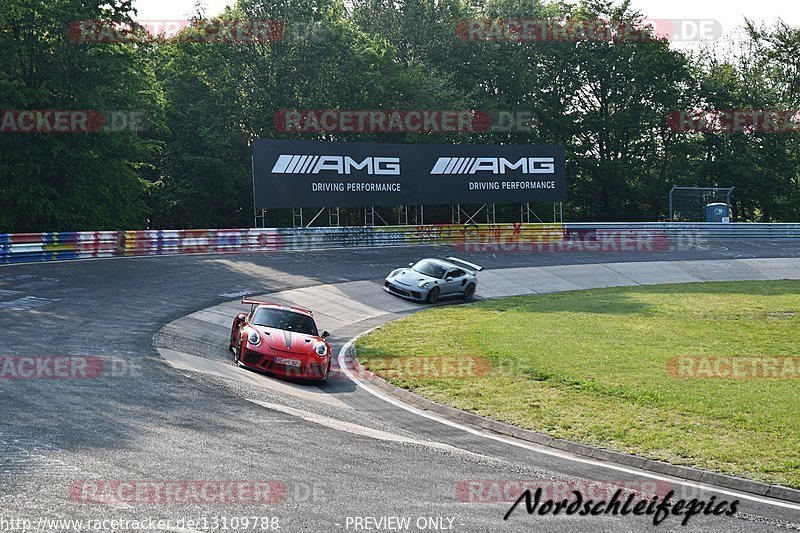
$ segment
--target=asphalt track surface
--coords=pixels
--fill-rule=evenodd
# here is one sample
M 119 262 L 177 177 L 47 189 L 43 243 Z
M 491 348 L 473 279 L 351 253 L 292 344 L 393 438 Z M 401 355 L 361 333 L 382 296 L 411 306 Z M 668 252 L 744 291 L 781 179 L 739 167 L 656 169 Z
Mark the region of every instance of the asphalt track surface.
M 453 531 L 753 531 L 800 530 L 799 508 L 742 500 L 735 517 L 696 516 L 683 528 L 678 517 L 669 517 L 656 528 L 649 517 L 528 516 L 520 507 L 507 522 L 502 519 L 511 503 L 463 503 L 456 490 L 466 480 L 552 480 L 563 482 L 653 481 L 648 478 L 556 456 L 548 456 L 500 441 L 483 438 L 421 417 L 367 394 L 339 373 L 324 387 L 327 401 L 315 401 L 209 375 L 176 370 L 157 354 L 153 338 L 165 325 L 188 314 L 238 297 L 337 282 L 380 279 L 391 269 L 423 256 L 450 252 L 446 249 L 424 247 L 234 255 L 153 257 L 3 266 L 0 270 L 0 354 L 8 356 L 100 356 L 115 369 L 93 379 L 0 379 L 0 530 L 12 530 L 27 518 L 33 530 L 70 530 L 41 524 L 41 519 L 172 519 L 171 529 L 178 532 L 181 518 L 229 521 L 227 530 L 254 530 L 231 524 L 232 517 L 277 517 L 281 531 L 369 531 L 374 522 L 355 522 L 356 517 L 410 516 L 412 532 L 419 517 L 432 517 Z M 106 503 L 84 503 L 70 489 L 82 480 L 129 482 L 183 480 L 268 480 L 286 488 L 283 496 L 268 505 L 216 504 L 209 500 L 162 502 L 144 498 Z M 488 269 L 586 263 L 800 256 L 796 243 L 714 243 L 690 250 L 643 253 L 460 253 Z M 206 343 L 190 350 L 210 359 L 231 360 L 224 347 Z M 332 343 L 335 350 L 370 324 L 337 331 Z M 693 492 L 675 485 L 679 496 L 731 501 L 730 495 Z

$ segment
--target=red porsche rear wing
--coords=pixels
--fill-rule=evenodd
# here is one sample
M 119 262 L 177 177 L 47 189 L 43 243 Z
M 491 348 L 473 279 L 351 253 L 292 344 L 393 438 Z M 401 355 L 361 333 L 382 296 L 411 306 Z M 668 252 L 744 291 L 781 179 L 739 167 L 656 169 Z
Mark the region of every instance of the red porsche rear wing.
M 242 302 L 243 305 L 260 306 L 266 306 L 271 307 L 277 309 L 287 309 L 292 311 L 301 313 L 306 314 L 309 316 L 313 316 L 313 312 L 309 310 L 292 306 L 288 306 L 279 304 L 273 302 L 269 302 L 243 297 Z

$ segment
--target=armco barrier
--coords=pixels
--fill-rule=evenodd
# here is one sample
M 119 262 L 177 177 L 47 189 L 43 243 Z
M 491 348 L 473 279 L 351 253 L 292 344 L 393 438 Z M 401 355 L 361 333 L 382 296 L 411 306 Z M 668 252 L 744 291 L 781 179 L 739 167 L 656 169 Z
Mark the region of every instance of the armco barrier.
M 0 234 L 0 263 L 16 263 L 129 256 L 211 253 L 250 253 L 349 247 L 376 247 L 436 244 L 460 245 L 467 250 L 496 247 L 500 250 L 519 245 L 544 247 L 574 242 L 622 242 L 645 239 L 657 249 L 660 244 L 701 244 L 707 241 L 732 239 L 755 240 L 796 240 L 800 245 L 800 224 L 748 224 L 626 223 L 598 223 L 534 224 L 510 223 L 470 225 L 453 224 L 408 226 L 359 227 L 270 228 L 210 230 L 159 230 L 64 232 Z

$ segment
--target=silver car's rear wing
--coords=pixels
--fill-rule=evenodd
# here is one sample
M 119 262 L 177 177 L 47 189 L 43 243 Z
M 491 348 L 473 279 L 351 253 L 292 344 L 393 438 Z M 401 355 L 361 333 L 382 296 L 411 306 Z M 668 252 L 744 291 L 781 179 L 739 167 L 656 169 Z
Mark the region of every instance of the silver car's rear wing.
M 461 259 L 454 257 L 446 257 L 446 260 L 457 264 L 462 265 L 473 271 L 478 272 L 482 271 L 483 267 Z

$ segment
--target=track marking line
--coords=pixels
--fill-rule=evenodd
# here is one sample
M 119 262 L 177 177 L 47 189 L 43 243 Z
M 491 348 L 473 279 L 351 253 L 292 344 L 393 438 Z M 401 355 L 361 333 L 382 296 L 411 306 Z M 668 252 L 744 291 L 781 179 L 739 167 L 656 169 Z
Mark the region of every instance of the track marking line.
M 463 453 L 474 456 L 485 457 L 470 451 L 442 443 L 411 438 L 394 433 L 344 421 L 334 418 L 295 408 L 254 399 L 247 399 L 249 402 L 296 417 L 336 430 L 384 441 L 415 444 L 453 452 Z

